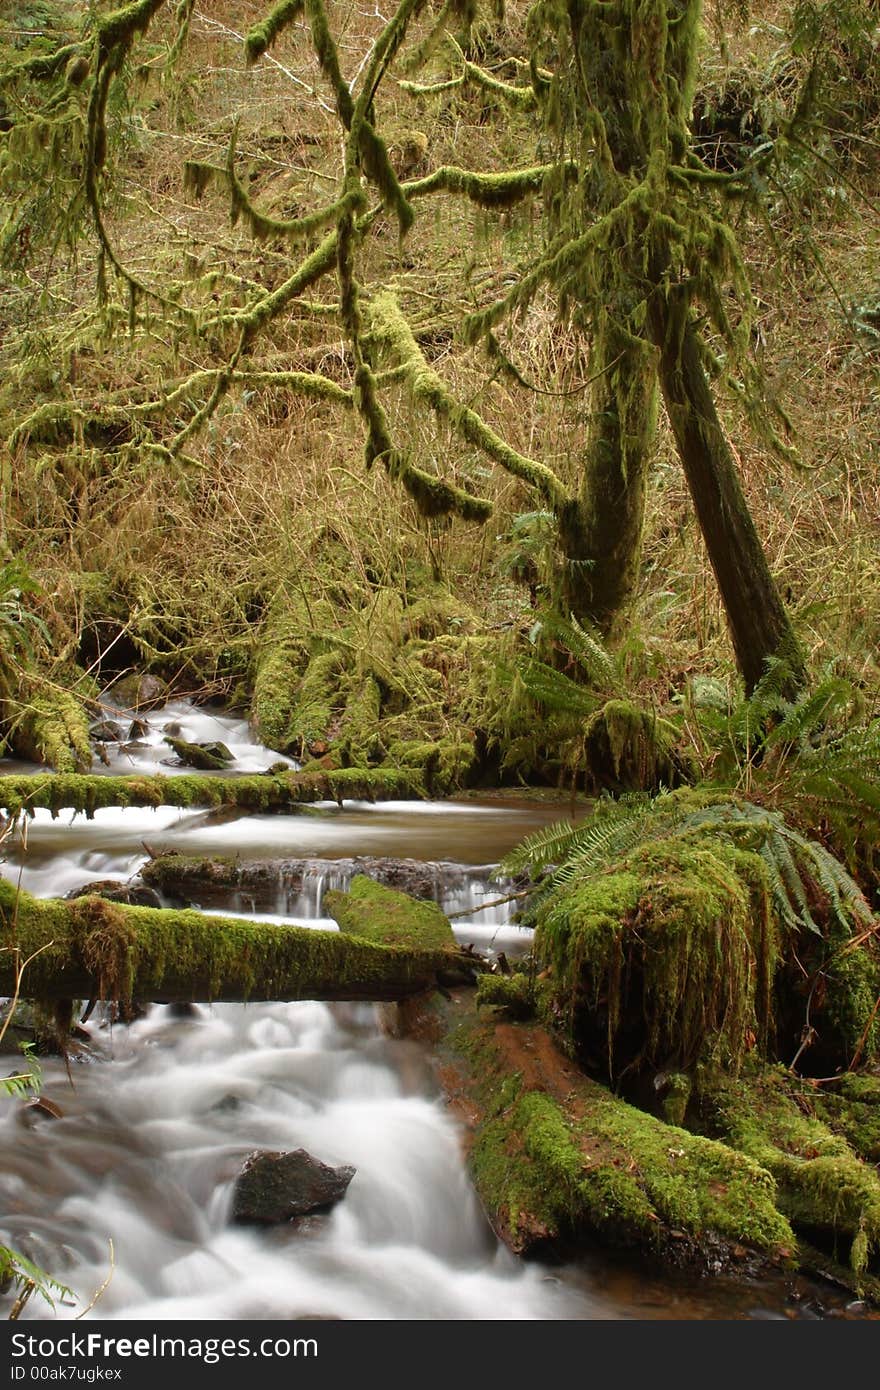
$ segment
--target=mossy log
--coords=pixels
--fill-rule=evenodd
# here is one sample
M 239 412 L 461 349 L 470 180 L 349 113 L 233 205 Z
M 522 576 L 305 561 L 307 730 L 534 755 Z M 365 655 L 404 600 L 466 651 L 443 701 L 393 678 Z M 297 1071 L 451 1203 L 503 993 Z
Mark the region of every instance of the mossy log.
M 0 880 L 0 994 L 11 995 L 15 988 L 16 960 L 28 960 L 21 983 L 21 996 L 45 999 L 98 997 L 119 1000 L 180 1001 L 339 1000 L 400 1000 L 433 986 L 438 972 L 455 968 L 461 955 L 447 926 L 448 937 L 423 939 L 418 930 L 405 932 L 401 908 L 392 931 L 384 938 L 379 928 L 369 939 L 352 934 L 254 922 L 196 912 L 129 907 L 92 896 L 71 901 L 39 900 Z
M 772 1174 L 778 1186 L 780 1207 L 796 1227 L 840 1242 L 856 1280 L 867 1270 L 870 1257 L 880 1249 L 880 1177 L 874 1164 L 864 1162 L 841 1132 L 835 1133 L 820 1116 L 815 1090 L 781 1068 L 750 1068 L 737 1077 L 702 1068 L 698 1073 L 697 1092 L 703 1123 L 728 1144 L 753 1158 Z M 846 1096 L 838 1096 L 839 1123 L 845 1106 Z
M 0 804 L 10 817 L 43 807 L 55 814 L 66 809 L 82 812 L 91 817 L 98 808 L 176 806 L 182 808 L 233 806 L 256 813 L 289 810 L 297 806 L 327 800 L 341 804 L 343 800 L 420 799 L 426 795 L 424 779 L 417 770 L 385 766 L 375 769 L 353 768 L 324 771 L 285 772 L 224 777 L 203 775 L 155 776 L 110 776 L 42 773 L 33 775 L 0 777 Z
M 471 1129 L 470 1163 L 476 1186 L 496 1231 L 516 1253 L 575 1246 L 586 1238 L 697 1266 L 722 1260 L 790 1262 L 796 1243 L 789 1223 L 776 1204 L 776 1182 L 761 1164 L 721 1143 L 691 1133 L 638 1110 L 587 1078 L 557 1049 L 546 1029 L 532 1024 L 492 1021 L 477 1015 L 473 996 L 456 995 L 457 1027 L 439 1047 L 440 1080 Z

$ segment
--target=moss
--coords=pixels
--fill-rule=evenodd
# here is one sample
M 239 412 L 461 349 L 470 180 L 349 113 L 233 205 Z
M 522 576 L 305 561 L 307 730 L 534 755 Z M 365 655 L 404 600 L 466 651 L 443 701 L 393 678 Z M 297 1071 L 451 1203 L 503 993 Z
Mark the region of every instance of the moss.
M 587 721 L 585 730 L 586 758 L 590 775 L 595 784 L 649 790 L 677 785 L 681 781 L 682 769 L 675 750 L 679 735 L 676 727 L 650 709 L 627 700 L 610 700 Z
M 693 1086 L 691 1077 L 684 1073 L 673 1073 L 663 1078 L 663 1093 L 660 1105 L 661 1116 L 669 1124 L 680 1126 L 683 1125 Z
M 274 925 L 188 911 L 127 907 L 90 896 L 72 903 L 35 899 L 0 879 L 0 935 L 5 951 L 0 954 L 0 989 L 12 994 L 15 967 L 9 947 L 18 949 L 23 959 L 37 952 L 26 969 L 21 991 L 24 997 L 81 997 L 99 986 L 112 995 L 118 988 L 126 997 L 149 999 L 231 1000 L 317 998 L 398 998 L 426 987 L 449 958 L 451 946 L 439 943 L 441 933 L 436 928 L 431 941 L 414 942 L 394 926 L 383 936 L 380 924 L 370 939 L 308 929 Z
M 329 729 L 334 722 L 339 702 L 340 679 L 344 668 L 343 654 L 337 649 L 316 653 L 310 659 L 297 691 L 283 745 L 286 749 L 300 756 L 313 744 L 327 739 Z
M 4 691 L 2 706 L 4 720 L 9 726 L 11 743 L 20 756 L 44 763 L 62 773 L 82 772 L 92 764 L 92 753 L 89 734 L 89 718 L 84 701 L 98 694 L 95 685 L 74 668 L 51 680 L 34 671 L 21 672 L 15 691 Z
M 484 974 L 479 977 L 477 987 L 477 1006 L 493 1006 L 499 1009 L 503 1016 L 518 1020 L 524 1020 L 534 1017 L 536 1010 L 536 1000 L 534 980 L 524 972 L 516 972 L 510 975 L 494 974 Z
M 704 1122 L 738 1150 L 749 1155 L 775 1176 L 779 1191 L 779 1206 L 796 1226 L 812 1231 L 821 1231 L 850 1241 L 850 1264 L 857 1275 L 865 1269 L 871 1252 L 880 1248 L 880 1177 L 874 1167 L 862 1161 L 841 1133 L 836 1133 L 818 1117 L 814 1093 L 783 1070 L 766 1068 L 733 1078 L 703 1069 L 698 1073 L 699 1100 Z
M 379 755 L 381 747 L 380 738 L 381 691 L 373 675 L 367 675 L 347 697 L 341 722 L 338 742 L 339 750 L 354 762 L 367 762 Z
M 431 642 L 436 638 L 452 631 L 457 634 L 474 631 L 479 621 L 474 611 L 445 588 L 437 586 L 429 593 L 423 595 L 407 607 L 403 616 L 403 628 L 405 637 L 410 640 Z
M 413 899 L 407 894 L 387 887 L 364 875 L 355 875 L 347 892 L 332 890 L 324 895 L 324 910 L 338 922 L 341 931 L 367 940 L 402 946 L 416 946 L 426 949 L 457 949 L 453 932 L 446 917 L 435 903 Z
M 183 774 L 172 777 L 151 776 L 113 777 L 61 774 L 0 777 L 0 804 L 12 816 L 41 807 L 57 815 L 64 808 L 81 812 L 91 818 L 97 809 L 108 807 L 155 807 L 166 805 L 185 807 L 235 806 L 259 813 L 290 808 L 318 801 L 352 799 L 371 800 L 423 797 L 425 784 L 419 774 L 410 769 L 382 767 L 373 769 L 357 768 L 309 772 L 286 772 L 229 777 Z
M 245 54 L 248 65 L 255 63 L 272 44 L 277 37 L 298 18 L 304 9 L 303 0 L 279 0 L 266 17 L 248 31 L 245 41 Z
M 679 1243 L 695 1252 L 717 1240 L 745 1244 L 777 1256 L 794 1248 L 794 1239 L 788 1223 L 775 1206 L 775 1185 L 767 1170 L 723 1145 L 666 1124 L 631 1107 L 599 1085 L 578 1077 L 563 1100 L 533 1088 L 521 1075 L 506 1075 L 491 1032 L 483 1029 L 473 1052 L 474 1034 L 468 1036 L 472 1068 L 491 1115 L 477 1135 L 472 1152 L 473 1175 L 484 1201 L 516 1249 L 526 1249 L 537 1243 L 593 1234 L 609 1244 L 656 1252 Z
M 852 948 L 849 937 L 838 931 L 833 936 L 835 948 L 822 972 L 819 1000 L 821 1019 L 819 1025 L 823 1046 L 848 1062 L 854 1059 L 870 1062 L 880 1059 L 880 1010 L 876 1007 L 880 992 L 880 951 L 876 936 L 870 936 L 857 948 Z
M 641 1064 L 687 1069 L 706 1049 L 737 1063 L 760 1040 L 765 1040 L 773 1026 L 772 983 L 780 954 L 780 934 L 769 911 L 766 872 L 760 857 L 716 839 L 708 843 L 683 836 L 642 844 L 629 855 L 621 855 L 612 872 L 579 876 L 576 868 L 539 908 L 536 950 L 554 965 L 557 999 L 573 1047 L 584 1046 L 586 1034 L 606 1051 L 609 1066 Z M 605 1039 L 598 1036 L 597 1020 L 603 1020 Z

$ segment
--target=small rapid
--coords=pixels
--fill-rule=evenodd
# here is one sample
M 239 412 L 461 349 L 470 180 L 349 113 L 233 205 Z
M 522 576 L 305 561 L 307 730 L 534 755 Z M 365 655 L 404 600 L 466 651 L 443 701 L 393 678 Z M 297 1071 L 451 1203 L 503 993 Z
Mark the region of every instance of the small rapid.
M 253 1320 L 276 1319 L 557 1319 L 784 1316 L 787 1293 L 781 1285 L 725 1286 L 723 1280 L 679 1284 L 599 1255 L 557 1270 L 520 1262 L 495 1239 L 468 1178 L 460 1129 L 439 1093 L 428 1056 L 418 1044 L 386 1036 L 381 1006 L 302 1003 L 151 1006 L 138 1021 L 123 1027 L 96 1008 L 69 1061 L 44 1060 L 41 1105 L 0 1097 L 0 1238 L 70 1289 L 51 1306 L 35 1295 L 25 1304 L 23 1319 Z M 280 863 L 267 905 L 232 896 L 218 910 L 299 925 L 334 927 L 321 913 L 327 888 L 346 887 L 362 856 L 391 855 L 419 861 L 433 897 L 451 914 L 458 939 L 486 953 L 523 951 L 528 945 L 491 867 L 525 835 L 560 818 L 558 805 L 464 802 L 321 805 L 292 815 L 254 816 L 225 811 L 99 810 L 93 819 L 40 812 L 6 845 L 2 874 L 37 896 L 63 896 L 97 879 L 126 882 L 155 854 L 175 849 L 191 856 L 233 855 L 240 862 L 297 860 L 296 874 Z M 271 1228 L 236 1225 L 231 1218 L 234 1181 L 250 1153 L 303 1149 L 325 1164 L 357 1169 L 344 1198 L 329 1212 Z M 171 723 L 187 741 L 223 740 L 233 757 L 230 773 L 266 769 L 277 757 L 252 742 L 245 722 L 178 702 L 150 715 L 138 738 L 108 754 L 109 771 L 165 771 L 164 729 Z M 15 1069 L 15 1052 L 0 1059 L 5 1071 Z M 0 1294 L 0 1316 L 13 1300 Z

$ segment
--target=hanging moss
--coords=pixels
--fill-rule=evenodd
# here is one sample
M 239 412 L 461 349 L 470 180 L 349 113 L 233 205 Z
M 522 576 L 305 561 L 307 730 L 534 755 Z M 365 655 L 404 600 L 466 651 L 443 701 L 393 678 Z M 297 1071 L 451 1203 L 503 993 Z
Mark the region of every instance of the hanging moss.
M 586 762 L 589 778 L 595 785 L 629 789 L 653 790 L 679 785 L 685 770 L 677 750 L 679 732 L 673 724 L 650 709 L 627 700 L 608 701 L 586 721 L 584 733 Z
M 9 728 L 9 739 L 18 755 L 45 764 L 62 773 L 83 772 L 91 766 L 92 758 L 89 730 L 89 716 L 80 698 L 72 691 L 32 673 L 24 673 L 15 693 L 8 696 L 2 703 L 3 717 Z

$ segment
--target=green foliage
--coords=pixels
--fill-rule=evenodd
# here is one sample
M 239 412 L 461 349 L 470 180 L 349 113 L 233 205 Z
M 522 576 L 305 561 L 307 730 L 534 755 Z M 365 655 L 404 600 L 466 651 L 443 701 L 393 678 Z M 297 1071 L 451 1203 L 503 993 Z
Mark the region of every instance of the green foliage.
M 706 1050 L 737 1064 L 756 1043 L 766 1052 L 774 1047 L 777 981 L 795 954 L 810 976 L 828 1050 L 848 1061 L 860 1047 L 869 1057 L 880 1051 L 880 1032 L 874 1007 L 880 987 L 880 964 L 873 938 L 877 922 L 857 883 L 826 848 L 787 823 L 780 813 L 725 794 L 686 790 L 599 804 L 593 816 L 581 825 L 559 824 L 530 837 L 501 863 L 503 872 L 544 871 L 529 915 L 537 924 L 536 949 L 553 964 L 556 1006 L 572 1047 L 603 1046 L 610 1067 L 619 1051 L 627 1065 L 690 1065 Z
M 41 590 L 27 568 L 19 559 L 9 559 L 0 568 L 0 653 L 13 658 L 20 656 L 32 660 L 35 655 L 33 639 L 38 638 L 41 645 L 49 645 L 51 640 L 47 627 L 41 618 L 25 605 L 25 595 L 38 594 Z

